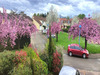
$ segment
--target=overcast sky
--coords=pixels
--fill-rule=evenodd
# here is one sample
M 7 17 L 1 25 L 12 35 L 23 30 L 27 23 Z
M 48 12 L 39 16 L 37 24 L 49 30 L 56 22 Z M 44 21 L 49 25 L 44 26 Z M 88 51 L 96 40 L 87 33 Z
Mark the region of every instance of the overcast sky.
M 3 7 L 8 10 L 7 11 L 9 14 L 10 10 L 17 10 L 17 12 L 24 11 L 25 11 L 25 13 L 29 16 L 31 16 L 35 13 L 44 13 L 48 12 L 52 4 L 54 6 L 58 12 L 59 15 L 66 16 L 74 16 L 79 14 L 83 14 L 87 15 L 90 14 L 90 15 L 94 12 L 99 12 L 100 10 L 100 0 L 0 0 L 0 9 L 2 12 L 2 7 Z

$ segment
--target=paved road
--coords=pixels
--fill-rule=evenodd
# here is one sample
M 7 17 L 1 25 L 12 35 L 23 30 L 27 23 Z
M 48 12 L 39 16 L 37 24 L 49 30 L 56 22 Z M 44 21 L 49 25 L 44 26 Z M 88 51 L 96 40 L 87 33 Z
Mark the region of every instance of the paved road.
M 66 54 L 63 54 L 64 61 L 64 65 L 71 66 L 75 68 L 80 70 L 81 72 L 82 73 L 83 72 L 87 74 L 81 74 L 84 75 L 89 75 L 89 74 L 92 75 L 100 75 L 100 59 L 91 59 L 93 58 L 84 59 L 80 57 L 73 56 L 71 57 Z M 90 73 L 91 73 L 92 74 L 90 74 Z M 93 74 L 94 73 L 96 74 Z
M 46 41 L 47 43 L 47 39 L 44 35 L 43 36 L 41 32 L 35 32 L 37 33 L 33 33 L 31 36 L 31 43 L 33 48 L 37 48 L 38 51 L 43 51 L 45 47 Z

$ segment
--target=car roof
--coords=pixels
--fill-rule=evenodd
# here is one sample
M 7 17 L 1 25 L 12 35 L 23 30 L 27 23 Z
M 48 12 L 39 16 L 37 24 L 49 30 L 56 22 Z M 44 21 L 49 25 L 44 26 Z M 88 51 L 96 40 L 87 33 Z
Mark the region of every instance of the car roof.
M 79 46 L 79 44 L 72 44 L 69 46 Z
M 76 69 L 72 67 L 68 66 L 63 66 L 61 70 L 60 71 L 59 75 L 75 75 L 76 73 Z

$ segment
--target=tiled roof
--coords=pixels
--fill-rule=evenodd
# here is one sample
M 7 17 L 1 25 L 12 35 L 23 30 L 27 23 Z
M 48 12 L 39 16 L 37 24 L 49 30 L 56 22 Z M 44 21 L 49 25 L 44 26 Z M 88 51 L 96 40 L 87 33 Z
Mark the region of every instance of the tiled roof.
M 68 20 L 71 24 L 72 19 L 60 18 L 59 20 L 60 22 L 65 21 L 68 23 Z
M 35 20 L 41 25 L 43 24 L 39 21 L 46 21 L 46 18 L 45 18 L 38 16 L 33 16 L 33 20 Z

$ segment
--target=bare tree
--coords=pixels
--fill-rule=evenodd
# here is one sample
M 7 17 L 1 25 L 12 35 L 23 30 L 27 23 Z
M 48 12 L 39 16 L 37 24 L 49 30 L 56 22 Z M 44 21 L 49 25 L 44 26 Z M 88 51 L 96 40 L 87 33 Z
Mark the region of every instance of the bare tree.
M 96 20 L 99 25 L 100 25 L 100 12 L 93 12 L 92 14 L 92 18 Z
M 52 5 L 49 12 L 49 13 L 46 18 L 46 23 L 50 25 L 52 24 L 50 23 L 57 22 L 58 22 L 58 17 L 59 19 L 57 11 Z
M 78 24 L 79 22 L 79 18 L 76 16 L 74 16 L 71 23 L 71 26 L 75 24 L 75 23 Z
M 53 6 L 51 6 L 49 13 L 46 18 L 46 23 L 49 24 L 49 36 L 50 34 L 49 39 L 48 52 L 49 59 L 48 60 L 49 64 L 48 62 L 48 68 L 49 72 L 53 72 L 52 68 L 53 70 L 52 62 L 53 64 L 53 54 L 56 49 L 54 43 L 53 45 L 53 41 L 51 35 L 51 24 L 52 26 L 53 22 L 57 22 L 58 20 L 58 15 L 56 9 L 55 10 Z

